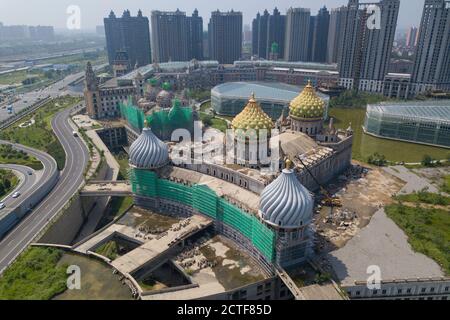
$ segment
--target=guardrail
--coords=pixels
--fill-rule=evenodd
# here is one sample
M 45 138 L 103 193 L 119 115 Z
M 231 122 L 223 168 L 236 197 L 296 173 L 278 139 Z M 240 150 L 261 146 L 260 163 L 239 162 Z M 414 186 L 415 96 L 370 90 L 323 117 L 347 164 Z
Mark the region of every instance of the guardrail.
M 21 119 L 32 113 L 45 104 L 51 101 L 53 99 L 49 96 L 47 96 L 47 97 L 24 109 L 14 116 L 11 117 L 0 123 L 0 130 L 6 129 L 17 122 Z

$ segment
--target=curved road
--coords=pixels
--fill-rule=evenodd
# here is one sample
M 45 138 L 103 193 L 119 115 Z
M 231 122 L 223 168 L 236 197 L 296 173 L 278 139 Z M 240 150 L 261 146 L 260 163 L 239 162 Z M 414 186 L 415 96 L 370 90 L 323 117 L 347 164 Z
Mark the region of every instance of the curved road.
M 9 142 L 9 141 L 0 140 L 0 144 L 11 145 L 15 150 L 23 151 L 39 160 L 43 165 L 43 169 L 38 171 L 34 171 L 33 169 L 23 166 L 16 165 L 10 164 L 2 165 L 0 166 L 8 167 L 13 169 L 16 168 L 28 177 L 25 178 L 32 178 L 26 174 L 29 171 L 33 172 L 33 176 L 35 179 L 34 184 L 28 188 L 26 193 L 20 192 L 23 193 L 17 200 L 17 202 L 10 203 L 6 202 L 7 208 L 5 209 L 16 207 L 23 202 L 26 202 L 27 197 L 33 194 L 48 182 L 51 178 L 57 171 L 57 165 L 55 160 L 51 156 L 44 152 L 25 146 Z M 32 204 L 34 207 L 37 203 Z M 23 171 L 20 170 L 27 170 Z
M 81 139 L 73 137 L 73 129 L 69 123 L 70 112 L 75 109 L 67 109 L 57 114 L 52 121 L 52 127 L 66 153 L 66 163 L 58 182 L 50 194 L 26 217 L 0 242 L 0 274 L 24 250 L 43 229 L 51 219 L 57 215 L 59 211 L 76 192 L 84 182 L 84 170 L 89 160 L 89 153 L 88 149 Z
M 10 164 L 0 164 L 0 169 L 4 169 L 13 171 L 17 175 L 20 180 L 19 184 L 16 187 L 13 191 L 0 200 L 5 204 L 7 208 L 14 208 L 18 206 L 23 199 L 27 197 L 31 193 L 30 190 L 34 184 L 38 179 L 35 171 L 28 167 L 20 165 Z M 19 198 L 14 199 L 11 194 L 18 192 L 21 194 Z

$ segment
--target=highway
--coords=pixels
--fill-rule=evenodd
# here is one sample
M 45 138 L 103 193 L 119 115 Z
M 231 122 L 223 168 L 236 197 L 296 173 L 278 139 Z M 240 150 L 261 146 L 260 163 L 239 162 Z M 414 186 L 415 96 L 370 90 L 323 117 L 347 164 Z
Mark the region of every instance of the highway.
M 63 207 L 78 190 L 80 186 L 84 183 L 84 170 L 89 160 L 89 153 L 88 149 L 81 139 L 73 136 L 73 129 L 69 122 L 70 112 L 74 109 L 66 109 L 55 116 L 52 121 L 52 127 L 55 133 L 62 145 L 66 153 L 66 163 L 64 169 L 61 173 L 57 184 L 44 200 L 38 205 L 8 234 L 0 241 L 0 274 L 4 271 L 7 266 L 14 261 L 17 256 L 25 249 L 44 228 L 52 218 L 54 218 Z
M 13 103 L 13 109 L 14 113 L 17 113 L 29 106 L 35 103 L 48 97 L 55 98 L 61 95 L 69 94 L 74 95 L 82 95 L 82 92 L 75 92 L 71 91 L 67 88 L 69 84 L 77 80 L 84 78 L 85 71 L 74 74 L 72 74 L 57 82 L 45 88 L 38 90 L 33 91 L 20 95 L 19 96 L 19 100 Z M 5 105 L 0 108 L 0 122 L 14 115 L 15 114 L 9 114 Z M 97 66 L 94 66 L 94 71 L 105 67 L 105 64 Z
M 27 197 L 31 188 L 37 180 L 37 176 L 35 171 L 28 167 L 19 165 L 11 164 L 0 164 L 0 169 L 5 169 L 13 171 L 20 180 L 18 186 L 8 195 L 2 199 L 0 199 L 6 206 L 8 208 L 13 208 L 18 206 L 24 197 Z M 18 191 L 21 195 L 20 197 L 15 199 L 11 195 Z

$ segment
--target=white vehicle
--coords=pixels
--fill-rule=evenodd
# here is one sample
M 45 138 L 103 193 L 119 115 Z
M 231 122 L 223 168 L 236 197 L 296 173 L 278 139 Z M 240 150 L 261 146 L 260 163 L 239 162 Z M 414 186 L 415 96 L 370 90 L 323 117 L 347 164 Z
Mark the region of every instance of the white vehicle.
M 18 198 L 21 194 L 19 192 L 15 192 L 12 196 L 14 198 Z
M 78 137 L 78 132 L 74 131 L 73 130 L 73 135 L 74 137 Z
M 3 202 L 0 202 L 0 210 L 4 209 L 6 206 Z

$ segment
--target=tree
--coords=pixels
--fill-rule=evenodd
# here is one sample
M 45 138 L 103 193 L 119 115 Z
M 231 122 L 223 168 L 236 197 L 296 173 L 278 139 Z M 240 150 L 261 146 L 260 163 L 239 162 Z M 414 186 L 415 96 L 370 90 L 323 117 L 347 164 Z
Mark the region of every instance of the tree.
M 422 162 L 421 162 L 423 166 L 429 167 L 432 166 L 433 162 L 433 160 L 431 156 L 426 154 L 426 155 L 423 156 Z
M 212 125 L 212 121 L 213 117 L 210 115 L 206 115 L 202 117 L 202 121 L 204 125 L 209 127 L 210 126 Z
M 11 187 L 11 181 L 9 179 L 5 178 L 3 181 L 3 185 L 6 190 L 9 190 Z

